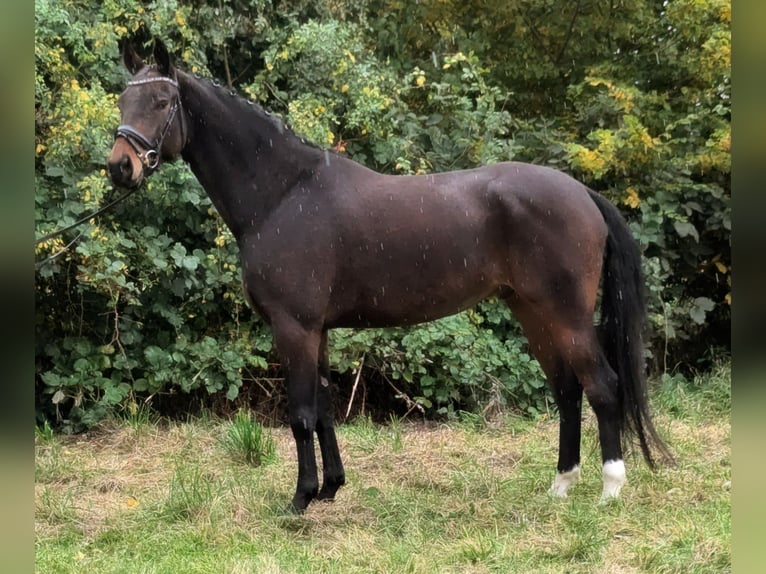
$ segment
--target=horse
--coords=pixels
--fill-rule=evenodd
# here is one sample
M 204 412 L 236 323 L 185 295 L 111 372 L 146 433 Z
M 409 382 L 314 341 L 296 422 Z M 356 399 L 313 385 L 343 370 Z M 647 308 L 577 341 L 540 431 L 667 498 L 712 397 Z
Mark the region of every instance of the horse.
M 564 498 L 580 475 L 581 410 L 583 392 L 596 415 L 602 462 L 602 501 L 617 498 L 626 480 L 623 451 L 629 438 L 637 438 L 646 463 L 654 469 L 659 455 L 671 456 L 653 425 L 648 405 L 642 337 L 646 306 L 639 247 L 616 206 L 565 173 L 546 167 L 511 161 L 464 170 L 422 175 L 381 175 L 343 155 L 306 142 L 273 115 L 221 85 L 176 68 L 163 41 L 155 40 L 152 64 L 146 64 L 129 43 L 124 44 L 121 58 L 132 77 L 118 99 L 121 119 L 107 164 L 112 183 L 129 189 L 140 185 L 161 163 L 182 159 L 186 161 L 235 238 L 239 249 L 243 287 L 249 304 L 270 326 L 286 380 L 290 427 L 297 448 L 298 474 L 291 509 L 301 514 L 313 500 L 333 500 L 346 478 L 334 428 L 327 335 L 329 329 L 404 326 L 429 321 L 465 310 L 491 295 L 504 301 L 518 320 L 552 390 L 560 415 L 558 464 L 549 493 Z M 322 489 L 319 485 L 314 433 L 319 441 L 322 463 Z M 596 305 L 601 284 L 600 324 L 595 324 Z

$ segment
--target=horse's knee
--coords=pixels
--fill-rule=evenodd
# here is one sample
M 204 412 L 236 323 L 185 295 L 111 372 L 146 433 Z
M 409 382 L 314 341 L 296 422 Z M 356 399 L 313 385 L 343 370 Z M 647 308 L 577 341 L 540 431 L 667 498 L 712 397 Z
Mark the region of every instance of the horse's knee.
M 295 438 L 305 438 L 312 437 L 317 427 L 317 414 L 315 410 L 303 407 L 290 408 L 289 420 L 291 429 Z

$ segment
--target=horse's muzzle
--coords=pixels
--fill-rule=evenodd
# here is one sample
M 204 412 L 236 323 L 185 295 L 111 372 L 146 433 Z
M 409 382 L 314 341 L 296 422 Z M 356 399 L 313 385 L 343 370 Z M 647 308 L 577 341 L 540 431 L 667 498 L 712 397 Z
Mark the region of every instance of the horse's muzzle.
M 109 176 L 112 182 L 118 187 L 131 188 L 137 187 L 141 182 L 142 176 L 134 177 L 134 166 L 129 155 L 126 153 L 114 158 L 110 158 L 107 164 Z

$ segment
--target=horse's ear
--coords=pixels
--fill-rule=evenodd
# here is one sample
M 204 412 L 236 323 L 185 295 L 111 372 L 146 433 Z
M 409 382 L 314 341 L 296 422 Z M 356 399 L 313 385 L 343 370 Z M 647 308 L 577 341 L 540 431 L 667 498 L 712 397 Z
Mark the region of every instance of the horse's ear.
M 155 39 L 154 52 L 154 57 L 157 69 L 160 73 L 171 78 L 173 75 L 173 67 L 169 53 L 164 43 L 160 39 Z
M 127 40 L 122 40 L 122 52 L 124 64 L 129 72 L 134 76 L 144 65 L 144 63 L 140 56 L 136 53 L 131 43 Z

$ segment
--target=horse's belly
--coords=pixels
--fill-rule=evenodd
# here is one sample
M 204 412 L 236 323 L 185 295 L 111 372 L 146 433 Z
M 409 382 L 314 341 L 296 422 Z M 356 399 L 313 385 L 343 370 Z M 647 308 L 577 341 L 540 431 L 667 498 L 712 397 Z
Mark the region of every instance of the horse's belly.
M 428 275 L 422 276 L 414 272 L 407 277 L 398 277 L 397 280 L 368 282 L 354 293 L 346 291 L 341 287 L 337 297 L 332 297 L 327 314 L 327 327 L 384 327 L 410 325 L 429 321 L 454 314 L 471 307 L 497 290 L 500 284 L 487 272 L 464 273 L 456 270 L 450 274 Z

